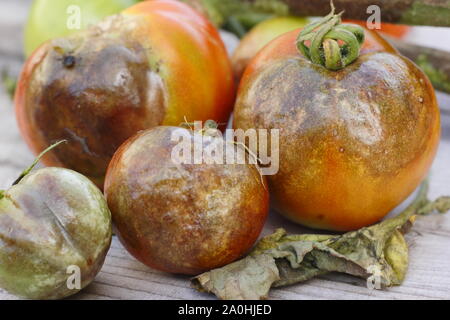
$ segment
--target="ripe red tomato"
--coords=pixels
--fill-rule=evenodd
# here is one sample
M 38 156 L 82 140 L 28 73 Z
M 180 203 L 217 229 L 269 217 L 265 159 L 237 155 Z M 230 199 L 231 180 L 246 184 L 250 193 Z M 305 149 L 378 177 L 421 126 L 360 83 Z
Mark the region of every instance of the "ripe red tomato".
M 43 160 L 47 166 L 59 166 L 73 169 L 91 178 L 98 186 L 102 187 L 107 166 L 116 149 L 127 139 L 139 131 L 159 125 L 178 125 L 185 121 L 213 119 L 219 123 L 226 122 L 231 111 L 235 95 L 231 64 L 224 46 L 216 29 L 207 19 L 188 6 L 177 1 L 157 0 L 142 2 L 84 31 L 67 37 L 46 42 L 27 60 L 19 81 L 15 99 L 17 120 L 23 137 L 34 152 L 38 153 L 55 141 L 66 139 L 69 143 L 48 153 Z

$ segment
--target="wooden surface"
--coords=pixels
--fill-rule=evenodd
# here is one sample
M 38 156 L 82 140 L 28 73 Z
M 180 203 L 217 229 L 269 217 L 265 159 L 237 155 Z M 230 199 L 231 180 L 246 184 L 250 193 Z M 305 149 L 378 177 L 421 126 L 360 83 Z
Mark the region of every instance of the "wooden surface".
M 272 290 L 270 295 L 271 299 L 450 299 L 450 215 L 436 215 L 420 218 L 412 231 L 407 238 L 410 245 L 410 266 L 405 282 L 401 286 L 379 291 L 372 291 L 366 288 L 365 281 L 344 275 L 334 274 L 312 280 L 302 284 Z M 188 277 L 176 276 L 155 271 L 134 260 L 124 249 L 115 237 L 104 266 L 94 282 L 84 290 L 72 298 L 79 299 L 214 299 L 212 295 L 198 293 L 190 288 Z M 20 172 L 32 162 L 33 157 L 20 137 L 15 120 L 12 102 L 0 86 L 0 188 L 7 188 L 15 179 Z M 16 74 L 21 69 L 21 30 L 30 0 L 0 0 L 0 69 L 6 68 Z M 432 169 L 431 190 L 430 196 L 434 198 L 441 195 L 450 195 L 450 96 L 439 94 L 440 105 L 443 110 L 442 115 L 443 136 L 438 155 Z M 299 233 L 305 230 L 286 221 L 272 211 L 263 234 L 271 232 L 274 228 L 282 226 L 291 232 Z M 0 290 L 0 299 L 16 299 L 16 297 Z

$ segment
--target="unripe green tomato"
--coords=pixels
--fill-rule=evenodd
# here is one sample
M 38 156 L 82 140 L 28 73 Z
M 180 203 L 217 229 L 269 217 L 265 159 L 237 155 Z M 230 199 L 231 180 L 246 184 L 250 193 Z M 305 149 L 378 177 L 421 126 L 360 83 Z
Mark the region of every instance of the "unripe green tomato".
M 75 294 L 90 283 L 100 270 L 110 245 L 112 236 L 111 215 L 102 193 L 89 179 L 74 171 L 61 168 L 44 168 L 28 174 L 17 184 L 0 194 L 0 287 L 15 295 L 31 299 L 60 299 Z
M 48 40 L 53 38 L 62 37 L 97 22 L 106 17 L 120 12 L 138 2 L 140 0 L 34 0 L 25 29 L 24 43 L 25 54 L 27 58 L 39 45 Z M 80 14 L 79 19 L 77 17 L 77 9 Z M 79 29 L 76 23 L 80 22 Z

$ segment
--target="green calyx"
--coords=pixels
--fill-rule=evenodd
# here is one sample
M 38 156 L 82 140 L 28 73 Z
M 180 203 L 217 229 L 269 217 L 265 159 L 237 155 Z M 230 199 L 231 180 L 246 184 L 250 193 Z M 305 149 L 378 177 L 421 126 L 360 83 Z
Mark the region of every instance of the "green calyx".
M 364 42 L 364 29 L 358 25 L 343 24 L 341 19 L 342 13 L 335 14 L 335 9 L 332 3 L 332 11 L 325 17 L 306 26 L 300 33 L 297 39 L 297 46 L 300 52 L 313 63 L 321 65 L 330 70 L 336 71 L 342 69 L 353 62 L 358 58 L 361 46 Z M 309 47 L 305 44 L 309 41 Z

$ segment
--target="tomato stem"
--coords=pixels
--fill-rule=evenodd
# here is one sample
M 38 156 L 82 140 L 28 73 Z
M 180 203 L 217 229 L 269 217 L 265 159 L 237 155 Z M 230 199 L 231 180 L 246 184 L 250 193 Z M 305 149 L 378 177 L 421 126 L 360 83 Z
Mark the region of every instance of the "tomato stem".
M 32 165 L 22 172 L 20 176 L 14 181 L 13 186 L 17 184 L 28 174 L 29 174 L 38 163 L 45 154 L 62 143 L 67 142 L 66 140 L 62 140 L 60 141 L 55 143 L 50 146 L 40 153 L 36 158 L 32 164 Z
M 300 52 L 307 58 L 316 64 L 321 65 L 330 70 L 336 71 L 342 69 L 356 60 L 359 56 L 360 48 L 364 41 L 364 30 L 361 26 L 342 24 L 341 17 L 343 13 L 335 14 L 335 8 L 331 1 L 331 12 L 323 18 L 306 26 L 300 33 L 297 39 L 297 46 Z M 305 43 L 309 41 L 309 46 Z

